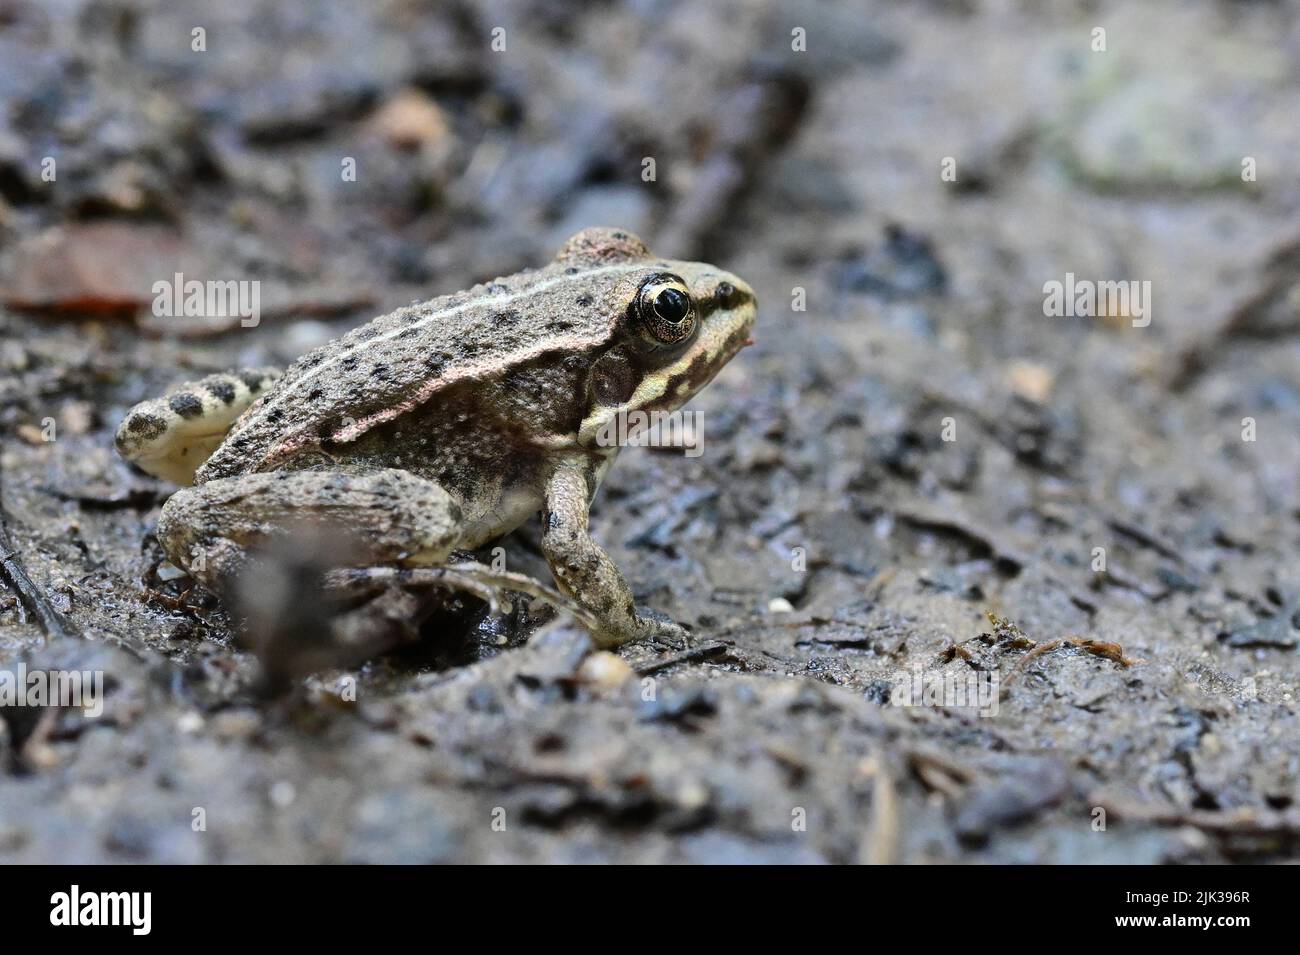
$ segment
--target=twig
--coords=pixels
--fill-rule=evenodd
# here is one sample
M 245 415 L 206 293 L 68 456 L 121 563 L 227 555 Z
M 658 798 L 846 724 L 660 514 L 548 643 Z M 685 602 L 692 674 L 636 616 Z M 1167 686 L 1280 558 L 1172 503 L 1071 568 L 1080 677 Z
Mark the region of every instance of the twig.
M 967 643 L 974 639 L 984 638 L 988 642 L 1005 645 L 1028 651 L 1018 662 L 1001 684 L 1003 693 L 1016 676 L 1023 672 L 1032 660 L 1046 653 L 1064 646 L 1074 647 L 1115 662 L 1125 668 L 1147 662 L 1141 659 L 1126 656 L 1121 644 L 1074 636 L 1069 636 L 1041 642 L 1037 642 L 1027 637 L 1015 623 L 1008 618 L 1000 617 L 990 611 L 986 611 L 986 616 L 995 629 L 993 635 L 980 634 L 961 643 Z M 943 650 L 950 656 L 960 648 L 962 644 L 955 644 Z
M 1192 570 L 1196 570 L 1185 557 L 1180 554 L 1174 545 L 1160 538 L 1157 534 L 1138 524 L 1118 517 L 1110 517 L 1106 523 L 1111 529 L 1164 557 Z
M 1125 656 L 1121 644 L 1076 637 L 1066 637 L 1035 644 L 1020 660 L 1003 683 L 1004 687 L 1023 671 L 1033 659 L 1055 649 L 1065 646 L 1071 646 L 1116 662 L 1126 668 L 1146 661 Z
M 688 649 L 679 653 L 675 653 L 661 659 L 641 665 L 636 668 L 637 674 L 642 676 L 659 671 L 680 663 L 689 662 L 706 659 L 723 654 L 729 650 L 730 644 L 719 642 L 715 642 Z
M 913 770 L 927 787 L 952 799 L 960 795 L 965 786 L 977 778 L 977 771 L 943 753 L 919 747 L 914 747 L 906 751 L 906 756 Z
M 1229 810 L 1184 809 L 1168 804 L 1144 803 L 1114 792 L 1098 791 L 1090 795 L 1089 802 L 1124 820 L 1171 826 L 1189 825 L 1199 829 L 1233 835 L 1273 835 L 1300 836 L 1300 811 L 1293 809 L 1282 811 L 1245 807 Z
M 18 554 L 8 531 L 7 514 L 3 505 L 3 467 L 0 461 L 0 578 L 16 594 L 25 613 L 37 619 L 47 638 L 65 638 L 73 635 L 73 629 L 58 611 L 50 604 L 41 591 L 32 581 L 17 558 Z
M 899 802 L 893 780 L 884 762 L 882 755 L 878 754 L 873 760 L 874 768 L 870 826 L 863 847 L 862 861 L 870 865 L 891 865 L 897 862 L 900 825 Z

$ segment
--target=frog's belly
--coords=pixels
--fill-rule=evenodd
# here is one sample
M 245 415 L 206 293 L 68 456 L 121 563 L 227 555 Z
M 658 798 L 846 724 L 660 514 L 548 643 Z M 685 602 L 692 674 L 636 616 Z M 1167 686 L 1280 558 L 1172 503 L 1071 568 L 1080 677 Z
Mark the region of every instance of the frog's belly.
M 494 494 L 478 497 L 492 501 L 490 506 L 480 504 L 477 508 L 462 499 L 462 522 L 457 547 L 461 549 L 474 549 L 517 528 L 545 507 L 545 496 L 541 486 L 524 480 L 508 487 L 503 486 Z M 591 488 L 593 495 L 611 466 L 617 451 L 600 456 L 593 467 Z
M 515 529 L 528 520 L 542 508 L 544 501 L 543 495 L 534 489 L 523 487 L 515 487 L 504 491 L 490 507 L 477 508 L 478 513 L 463 508 L 462 526 L 457 545 L 459 549 L 472 550 Z

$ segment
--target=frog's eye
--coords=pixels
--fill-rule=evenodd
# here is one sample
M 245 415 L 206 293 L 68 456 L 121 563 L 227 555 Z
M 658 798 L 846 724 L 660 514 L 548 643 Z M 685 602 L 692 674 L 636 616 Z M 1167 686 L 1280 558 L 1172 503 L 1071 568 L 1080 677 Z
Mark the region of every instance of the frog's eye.
M 642 323 L 655 341 L 665 344 L 675 344 L 684 340 L 693 332 L 696 322 L 696 311 L 688 290 L 680 279 L 671 275 L 654 276 L 643 284 L 638 294 L 637 310 Z

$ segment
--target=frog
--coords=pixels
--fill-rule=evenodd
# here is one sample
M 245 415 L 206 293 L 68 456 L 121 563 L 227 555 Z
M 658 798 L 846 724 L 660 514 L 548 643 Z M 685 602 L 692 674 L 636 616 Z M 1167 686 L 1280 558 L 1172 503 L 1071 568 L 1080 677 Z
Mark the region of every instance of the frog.
M 336 523 L 360 543 L 355 559 L 375 568 L 440 567 L 497 539 L 541 514 L 541 549 L 559 591 L 577 608 L 598 647 L 647 639 L 680 645 L 690 632 L 663 613 L 637 605 L 627 579 L 590 532 L 590 507 L 619 450 L 617 423 L 636 412 L 674 412 L 698 393 L 751 339 L 758 301 L 750 284 L 709 263 L 659 258 L 630 230 L 596 226 L 569 237 L 549 263 L 389 312 L 302 356 L 286 369 L 254 368 L 206 376 L 132 407 L 115 433 L 120 455 L 149 474 L 182 485 L 163 502 L 155 536 L 170 562 L 218 594 L 248 566 L 250 552 L 307 524 Z

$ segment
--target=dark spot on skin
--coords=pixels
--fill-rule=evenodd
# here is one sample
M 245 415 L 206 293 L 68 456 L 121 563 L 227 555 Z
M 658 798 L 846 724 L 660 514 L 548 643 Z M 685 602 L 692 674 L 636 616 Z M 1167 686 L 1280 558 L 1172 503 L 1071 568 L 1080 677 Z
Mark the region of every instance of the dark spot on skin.
M 403 330 L 398 337 L 401 339 L 408 339 L 419 333 L 419 328 L 412 326 Z
M 279 408 L 273 408 L 267 415 L 268 422 L 275 423 L 283 419 L 283 411 Z
M 621 241 L 627 239 L 627 233 L 619 231 L 613 233 L 612 236 L 615 240 L 619 240 Z
M 170 409 L 183 418 L 189 419 L 196 417 L 201 414 L 203 409 L 201 400 L 191 393 L 181 392 L 170 397 L 168 404 Z
M 571 266 L 565 269 L 565 274 L 569 275 L 573 275 L 578 273 L 578 269 Z
M 134 435 L 139 435 L 147 439 L 151 439 L 160 435 L 166 430 L 164 421 L 154 416 L 142 413 L 137 413 L 130 418 L 127 424 L 127 431 Z
M 228 405 L 234 401 L 236 394 L 234 386 L 228 381 L 216 379 L 205 382 L 205 388 L 213 397 Z
M 259 373 L 245 370 L 237 373 L 237 376 L 250 391 L 255 391 L 259 390 L 265 377 Z
M 342 360 L 341 365 L 346 370 L 351 370 L 355 369 L 358 363 L 358 360 L 356 356 L 348 356 Z
M 388 366 L 383 364 L 378 364 L 373 367 L 371 374 L 374 378 L 381 381 L 386 379 L 388 376 Z
M 356 332 L 356 340 L 364 342 L 372 338 L 377 334 L 378 330 L 374 325 L 368 325 L 363 327 Z
M 584 293 L 577 298 L 576 301 L 579 306 L 586 307 L 590 306 L 592 304 L 593 300 L 592 296 Z
M 319 388 L 314 388 L 309 392 L 308 397 L 309 400 L 315 400 L 320 398 L 323 394 L 323 390 Z
M 520 317 L 520 313 L 516 310 L 510 310 L 497 313 L 493 315 L 491 320 L 494 326 L 501 327 L 507 325 L 516 323 Z

